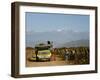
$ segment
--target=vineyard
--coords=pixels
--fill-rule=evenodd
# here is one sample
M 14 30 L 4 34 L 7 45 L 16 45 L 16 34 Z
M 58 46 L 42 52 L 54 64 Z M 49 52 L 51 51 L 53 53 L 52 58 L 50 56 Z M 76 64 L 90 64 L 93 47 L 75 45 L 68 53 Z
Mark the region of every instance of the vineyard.
M 63 59 L 61 60 L 64 60 L 70 63 L 75 64 L 89 64 L 89 48 L 87 47 L 72 47 L 74 48 L 70 47 L 72 48 L 54 48 L 52 52 L 52 53 L 61 58 Z

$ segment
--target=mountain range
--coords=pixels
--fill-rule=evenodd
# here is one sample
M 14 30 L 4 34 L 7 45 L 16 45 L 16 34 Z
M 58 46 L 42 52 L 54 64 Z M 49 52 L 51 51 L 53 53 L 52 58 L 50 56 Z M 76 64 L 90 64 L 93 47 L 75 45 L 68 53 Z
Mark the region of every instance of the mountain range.
M 60 31 L 55 31 L 41 32 L 33 32 L 35 31 L 30 32 L 26 32 L 26 37 L 25 35 L 26 39 L 26 47 L 35 47 L 35 45 L 40 43 L 43 42 L 43 43 L 47 41 L 52 41 L 55 48 L 56 47 L 73 47 L 77 46 L 75 47 L 80 46 L 89 46 L 89 32 L 81 32 L 69 30 L 64 30 Z
M 75 40 L 77 41 L 72 41 L 62 44 L 61 44 L 55 47 L 89 47 L 89 40 Z

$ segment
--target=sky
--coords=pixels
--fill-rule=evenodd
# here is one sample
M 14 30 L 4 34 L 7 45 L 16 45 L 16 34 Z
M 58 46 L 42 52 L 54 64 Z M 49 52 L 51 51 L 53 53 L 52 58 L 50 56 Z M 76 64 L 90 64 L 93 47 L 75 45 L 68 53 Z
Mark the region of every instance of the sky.
M 68 14 L 46 13 L 38 13 L 26 12 L 25 17 L 25 22 L 26 20 L 25 24 L 26 36 L 25 34 L 26 42 L 26 46 L 34 47 L 37 44 L 43 42 L 43 43 L 47 41 L 52 41 L 54 46 L 58 46 L 63 44 L 67 44 L 65 43 L 68 42 L 80 40 L 89 40 L 89 15 L 82 15 Z
M 53 13 L 38 13 L 26 12 L 25 17 L 26 18 L 25 21 L 26 25 L 25 23 L 26 27 L 26 32 L 41 32 L 56 31 L 60 31 L 64 30 L 68 31 L 68 30 L 83 32 L 89 32 L 89 15 L 83 15 L 69 14 L 59 14 L 55 13 L 57 14 Z

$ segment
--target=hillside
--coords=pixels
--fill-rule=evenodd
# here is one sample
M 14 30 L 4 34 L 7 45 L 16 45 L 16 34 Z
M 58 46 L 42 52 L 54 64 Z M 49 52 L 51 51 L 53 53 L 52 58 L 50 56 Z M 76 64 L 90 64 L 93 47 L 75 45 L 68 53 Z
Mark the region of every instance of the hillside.
M 58 45 L 57 47 L 89 47 L 89 40 L 75 40 L 77 41 L 66 42 L 68 43 Z

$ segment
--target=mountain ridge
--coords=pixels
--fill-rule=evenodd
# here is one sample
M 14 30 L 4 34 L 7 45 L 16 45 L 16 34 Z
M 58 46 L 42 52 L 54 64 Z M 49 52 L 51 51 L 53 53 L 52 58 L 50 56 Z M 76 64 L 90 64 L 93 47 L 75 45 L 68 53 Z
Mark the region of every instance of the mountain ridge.
M 77 41 L 73 41 L 67 42 L 63 44 L 61 44 L 55 47 L 89 47 L 89 40 L 75 40 Z

